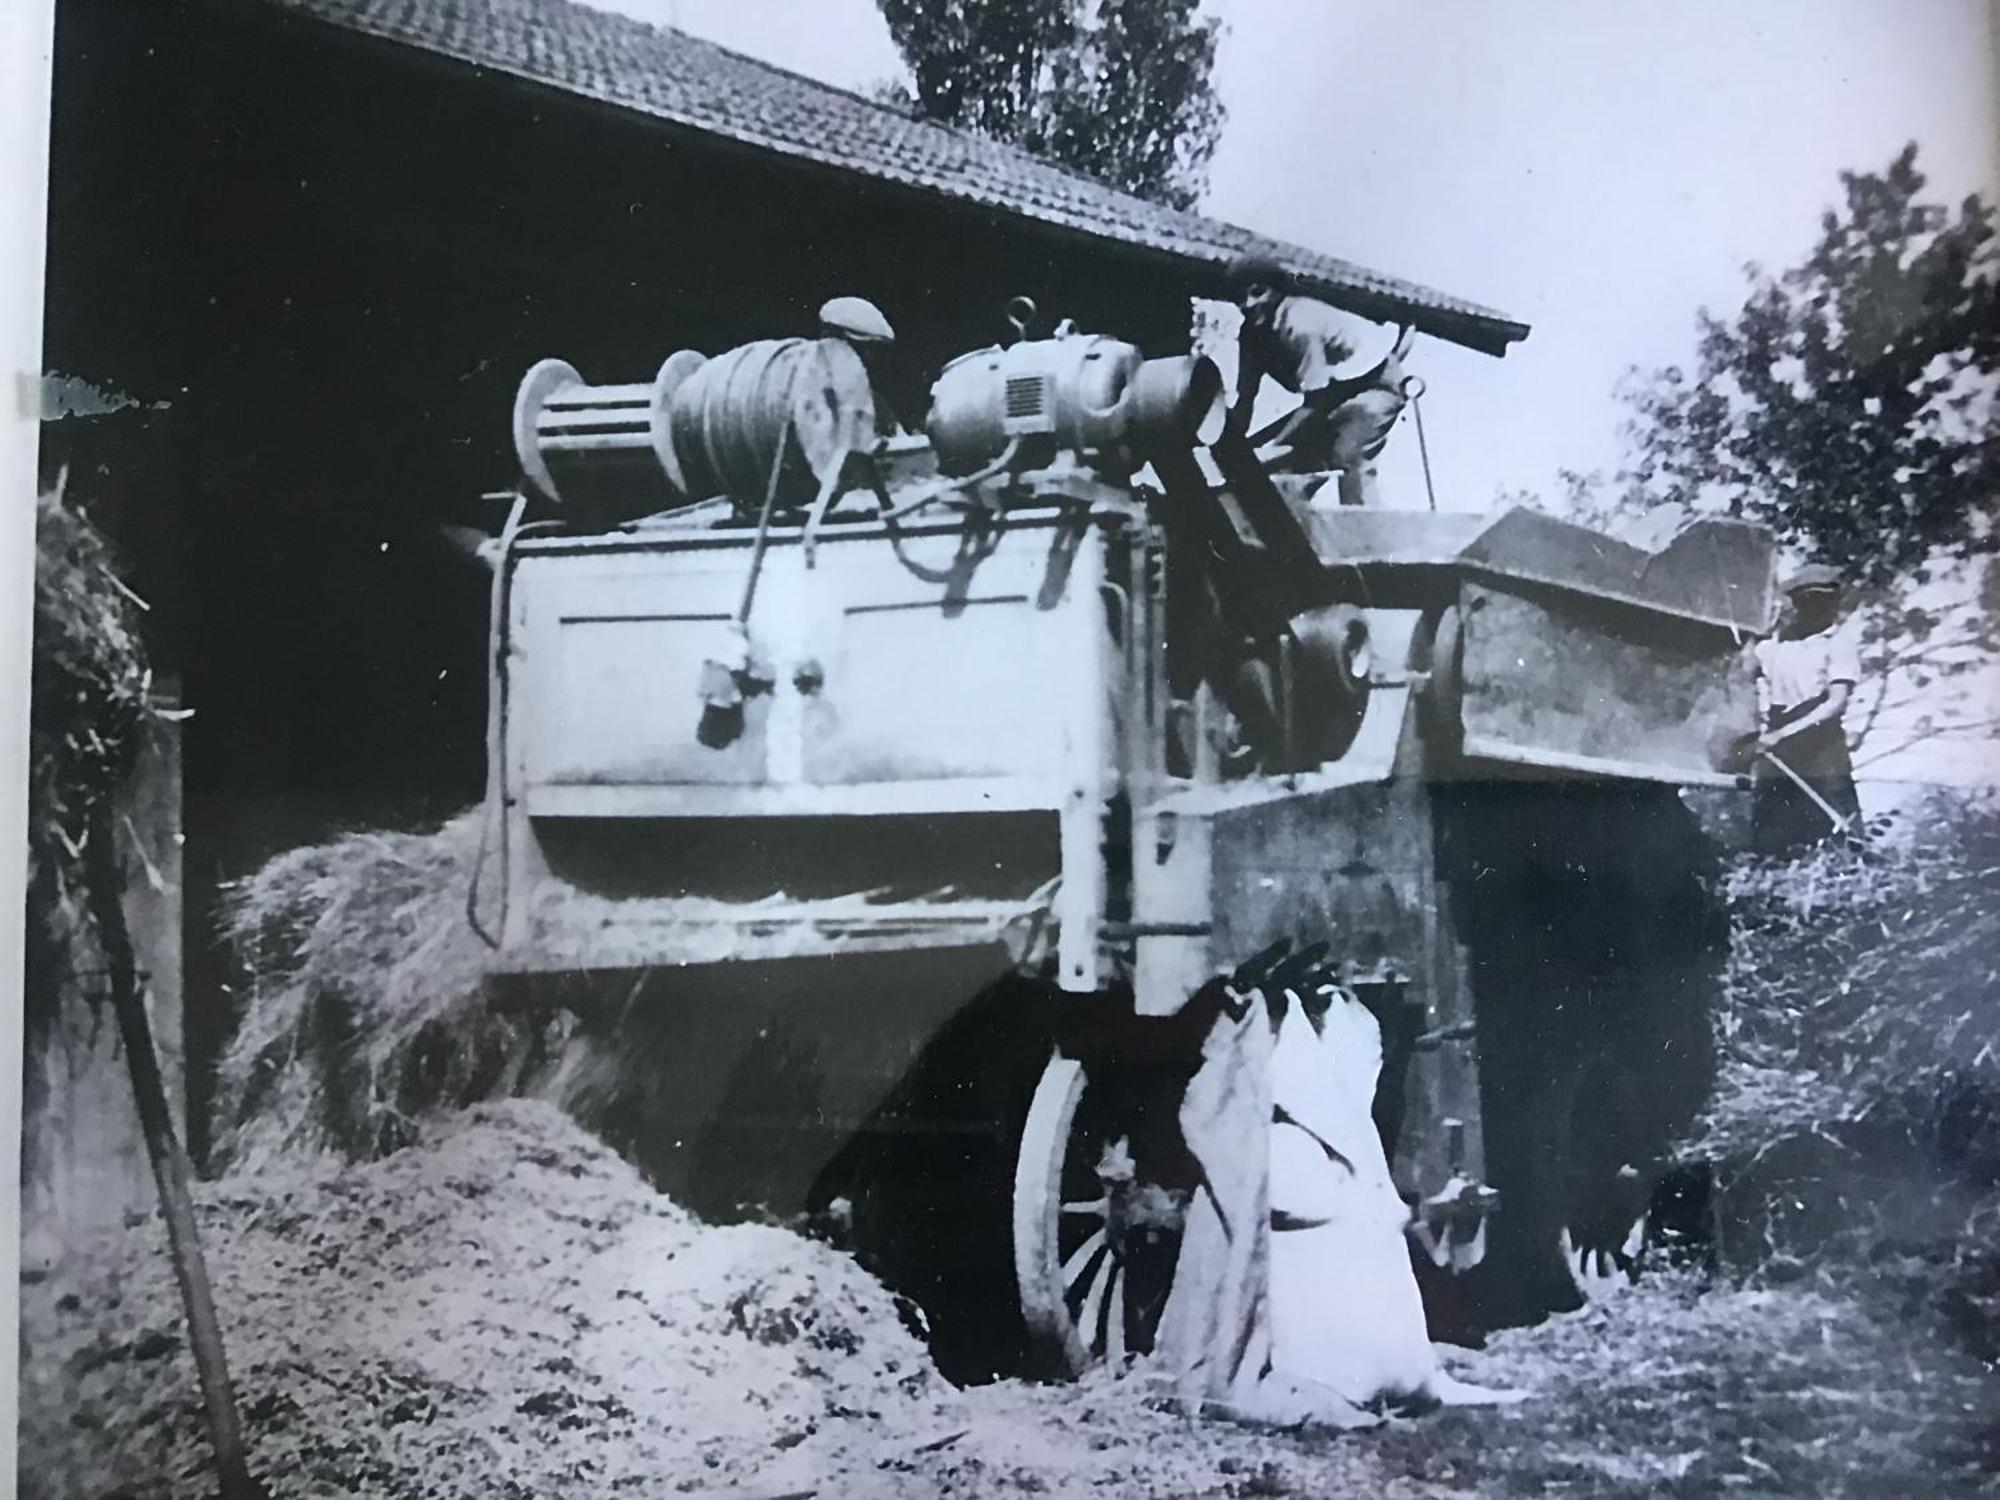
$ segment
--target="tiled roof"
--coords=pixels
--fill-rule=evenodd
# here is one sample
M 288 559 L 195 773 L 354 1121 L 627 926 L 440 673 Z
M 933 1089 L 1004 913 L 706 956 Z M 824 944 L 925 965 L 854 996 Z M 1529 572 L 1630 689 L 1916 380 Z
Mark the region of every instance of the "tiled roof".
M 1176 259 L 1187 266 L 1192 286 L 1214 285 L 1214 271 L 1245 251 L 1272 255 L 1292 270 L 1304 288 L 1363 314 L 1410 319 L 1427 332 L 1497 354 L 1528 329 L 1496 311 L 1212 219 L 1150 203 L 979 137 L 921 120 L 676 31 L 561 0 L 271 0 L 281 6 L 350 29 L 580 95 L 677 125 L 859 176 L 912 187 Z

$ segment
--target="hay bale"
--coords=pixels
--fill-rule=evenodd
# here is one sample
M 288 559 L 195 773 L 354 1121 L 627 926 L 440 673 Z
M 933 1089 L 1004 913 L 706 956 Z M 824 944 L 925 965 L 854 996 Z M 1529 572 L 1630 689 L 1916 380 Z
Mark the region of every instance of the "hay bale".
M 410 1142 L 422 1118 L 520 1091 L 561 1040 L 563 1020 L 494 1015 L 485 1004 L 483 981 L 489 952 L 467 919 L 466 898 L 479 848 L 480 816 L 469 812 L 428 833 L 365 832 L 286 852 L 228 890 L 221 926 L 246 989 L 237 1031 L 219 1066 L 216 1117 L 219 1156 L 234 1170 L 250 1170 L 281 1156 L 329 1156 L 350 1162 L 378 1158 Z

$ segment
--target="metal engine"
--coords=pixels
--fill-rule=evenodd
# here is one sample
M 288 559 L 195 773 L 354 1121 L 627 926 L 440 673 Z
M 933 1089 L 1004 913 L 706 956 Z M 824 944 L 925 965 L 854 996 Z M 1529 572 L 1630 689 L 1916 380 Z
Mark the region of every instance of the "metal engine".
M 1147 360 L 1135 346 L 1105 336 L 1081 334 L 1066 322 L 1049 339 L 1027 340 L 1026 327 L 1034 305 L 1023 297 L 1010 309 L 1019 338 L 1014 343 L 970 352 L 948 364 L 931 391 L 932 404 L 926 430 L 942 473 L 968 475 L 997 462 L 1040 468 L 1065 453 L 1108 472 L 1131 474 L 1154 452 L 1207 445 L 1220 436 L 1226 412 L 1220 375 L 1211 361 L 1195 355 Z

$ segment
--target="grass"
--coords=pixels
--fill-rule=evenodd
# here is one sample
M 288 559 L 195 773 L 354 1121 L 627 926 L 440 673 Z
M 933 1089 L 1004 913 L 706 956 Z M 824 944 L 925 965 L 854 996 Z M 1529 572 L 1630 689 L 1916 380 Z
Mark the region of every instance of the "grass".
M 1921 1496 L 1990 1493 L 2000 1456 L 2000 1380 L 1946 1341 L 1931 1320 L 1907 1318 L 1883 1288 L 1828 1278 L 1786 1287 L 1718 1286 L 1691 1272 L 1668 1270 L 1579 1313 L 1494 1338 L 1488 1351 L 1455 1357 L 1466 1377 L 1533 1391 L 1523 1405 L 1497 1410 L 1456 1410 L 1399 1426 L 1380 1440 L 1380 1456 L 1398 1475 L 1473 1483 L 1481 1495 L 1702 1496 Z

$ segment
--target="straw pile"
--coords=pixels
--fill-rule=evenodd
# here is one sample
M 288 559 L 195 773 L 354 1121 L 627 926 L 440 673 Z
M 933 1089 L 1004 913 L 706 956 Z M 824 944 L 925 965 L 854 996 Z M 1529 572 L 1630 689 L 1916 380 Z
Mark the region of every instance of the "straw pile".
M 885 1290 L 829 1248 L 767 1226 L 706 1227 L 648 1189 L 635 1172 L 548 1105 L 510 1100 L 465 1112 L 386 1161 L 339 1169 L 286 1167 L 197 1189 L 254 1469 L 276 1500 L 461 1500 L 630 1494 L 720 1500 L 982 1500 L 986 1497 L 1384 1496 L 1386 1500 L 1460 1500 L 1469 1495 L 1972 1495 L 1992 1492 L 1979 1445 L 1992 1405 L 1992 1380 L 1908 1324 L 1811 1289 L 1709 1291 L 1687 1276 L 1652 1277 L 1624 1297 L 1449 1357 L 1462 1378 L 1535 1392 L 1535 1400 L 1499 1410 L 1463 1408 L 1335 1441 L 1252 1431 L 1180 1415 L 1145 1372 L 1054 1388 L 1008 1382 L 956 1393 L 942 1382 Z M 157 1220 L 81 1242 L 63 1278 L 22 1289 L 21 1493 L 156 1500 L 211 1492 L 199 1401 Z
M 123 582 L 110 543 L 81 510 L 67 502 L 60 488 L 42 495 L 38 503 L 31 744 L 31 847 L 36 858 L 58 864 L 83 841 L 91 809 L 114 794 L 129 772 L 151 714 L 152 677 L 141 635 L 142 603 Z
M 238 1030 L 219 1067 L 217 1114 L 218 1151 L 234 1170 L 251 1170 L 281 1158 L 326 1156 L 353 1162 L 381 1157 L 411 1141 L 423 1119 L 523 1089 L 563 1041 L 562 1018 L 495 1015 L 486 1004 L 482 981 L 489 954 L 466 918 L 465 901 L 480 836 L 477 814 L 466 814 L 429 833 L 357 833 L 282 854 L 231 890 L 222 924 L 247 991 Z
M 567 1011 L 493 1012 L 482 983 L 493 956 L 468 920 L 466 903 L 479 853 L 482 814 L 474 810 L 430 832 L 362 832 L 283 853 L 230 889 L 221 918 L 243 996 L 235 1035 L 219 1066 L 215 1122 L 218 1159 L 239 1172 L 292 1156 L 372 1161 L 410 1142 L 421 1120 L 487 1099 L 544 1091 L 588 1115 L 604 1108 L 605 1078 L 627 1085 L 631 1059 L 622 1045 L 584 1031 Z M 686 963 L 839 951 L 859 918 L 873 932 L 900 916 L 915 947 L 940 913 L 958 914 L 948 937 L 991 939 L 1025 952 L 1046 892 L 1020 905 L 947 906 L 948 889 L 894 902 L 877 890 L 801 903 L 779 894 L 759 902 L 731 903 L 701 898 L 609 900 L 558 887 L 539 893 L 530 918 L 542 955 L 585 969 L 646 966 L 666 945 Z
M 40 1268 L 56 1256 L 75 1214 L 96 1212 L 145 1182 L 144 1155 L 123 1099 L 125 1066 L 104 1006 L 133 997 L 113 992 L 127 971 L 113 959 L 131 940 L 122 903 L 128 873 L 145 855 L 129 814 L 132 776 L 148 741 L 166 717 L 152 702 L 153 683 L 143 636 L 145 606 L 123 581 L 110 541 L 59 487 L 38 497 L 27 843 L 28 864 L 21 999 L 22 1077 L 24 1268 Z
M 1732 873 L 1729 895 L 1736 930 L 1720 1032 L 1725 1061 L 1720 1085 L 1688 1153 L 1715 1162 L 1725 1190 L 1720 1214 L 1725 1251 L 1739 1264 L 1908 1263 L 1915 1281 L 1946 1285 L 1947 1310 L 1976 1343 L 2000 1358 L 2000 908 L 2000 807 L 1960 804 L 1931 807 L 1864 853 L 1830 849 L 1796 863 L 1746 863 Z
M 68 502 L 60 486 L 40 496 L 37 509 L 30 760 L 26 1019 L 30 1063 L 46 1046 L 49 1032 L 62 1018 L 62 996 L 82 990 L 93 1002 L 101 998 L 101 959 L 83 885 L 86 848 L 93 836 L 106 837 L 112 800 L 128 778 L 153 719 L 152 677 L 142 636 L 143 604 L 122 580 L 111 544 L 82 510 Z M 35 1079 L 30 1069 L 30 1134 L 36 1127 Z

